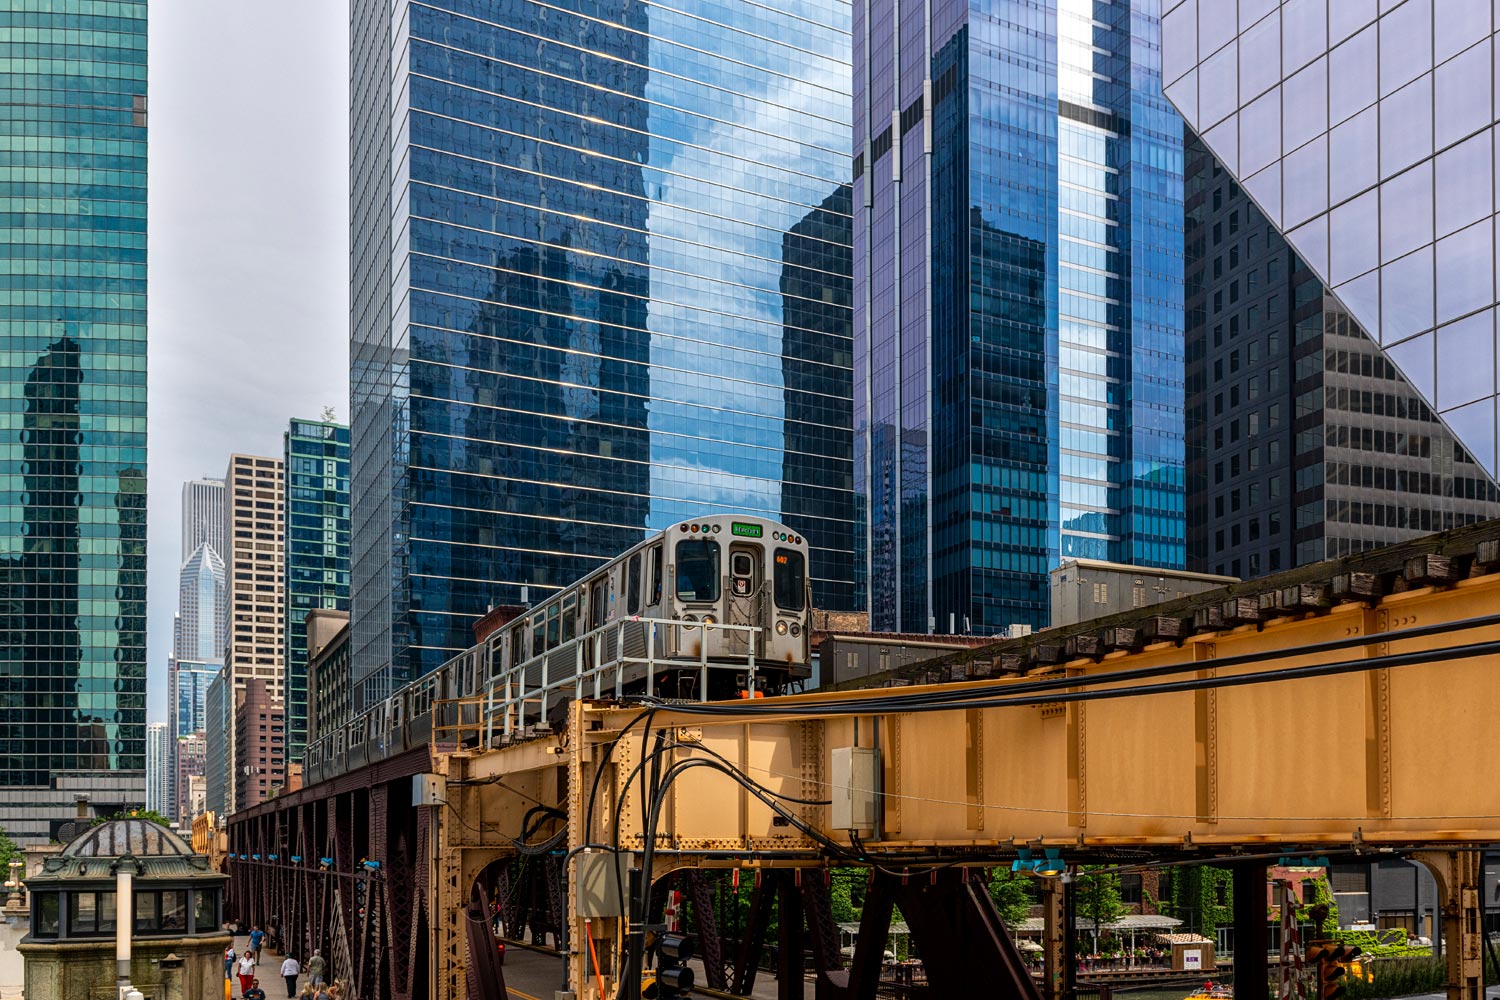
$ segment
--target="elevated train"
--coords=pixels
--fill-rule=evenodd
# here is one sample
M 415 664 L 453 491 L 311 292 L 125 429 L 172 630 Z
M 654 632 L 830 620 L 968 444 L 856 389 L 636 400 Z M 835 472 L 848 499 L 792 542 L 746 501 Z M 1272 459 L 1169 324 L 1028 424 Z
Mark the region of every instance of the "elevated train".
M 667 698 L 718 700 L 754 693 L 781 694 L 810 676 L 811 593 L 806 539 L 786 526 L 762 517 L 719 515 L 683 521 L 658 532 L 516 618 L 489 637 L 309 745 L 304 758 L 304 779 L 309 785 L 431 742 L 438 707 L 517 690 L 538 691 L 587 676 L 586 696 L 601 686 L 606 696 L 652 693 Z M 569 698 L 541 699 L 543 722 L 558 722 Z M 439 728 L 455 720 L 442 717 Z

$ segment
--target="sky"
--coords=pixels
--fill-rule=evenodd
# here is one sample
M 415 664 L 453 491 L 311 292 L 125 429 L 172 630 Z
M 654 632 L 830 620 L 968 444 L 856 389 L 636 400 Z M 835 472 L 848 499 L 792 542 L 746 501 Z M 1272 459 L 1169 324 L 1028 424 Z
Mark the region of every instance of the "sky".
M 204 475 L 222 476 L 231 452 L 281 455 L 283 433 L 291 416 L 318 417 L 324 406 L 334 407 L 341 422 L 348 418 L 348 0 L 182 0 L 151 5 L 149 127 L 148 718 L 166 722 L 166 675 L 181 558 L 180 493 L 182 481 Z

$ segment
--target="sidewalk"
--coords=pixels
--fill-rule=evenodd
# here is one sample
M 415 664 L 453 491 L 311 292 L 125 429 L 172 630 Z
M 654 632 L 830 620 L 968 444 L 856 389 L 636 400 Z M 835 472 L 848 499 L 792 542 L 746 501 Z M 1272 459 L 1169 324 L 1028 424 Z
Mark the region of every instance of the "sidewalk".
M 279 972 L 286 955 L 267 946 L 263 946 L 255 975 L 260 981 L 260 988 L 265 991 L 268 1000 L 281 1000 L 286 996 L 285 981 Z M 249 935 L 234 936 L 234 949 L 237 955 L 243 953 L 249 946 Z M 240 984 L 236 973 L 232 979 L 232 997 L 236 1000 L 240 998 Z M 308 981 L 308 976 L 305 971 L 298 977 L 297 984 L 298 992 Z M 299 964 L 305 964 L 307 957 L 298 955 Z

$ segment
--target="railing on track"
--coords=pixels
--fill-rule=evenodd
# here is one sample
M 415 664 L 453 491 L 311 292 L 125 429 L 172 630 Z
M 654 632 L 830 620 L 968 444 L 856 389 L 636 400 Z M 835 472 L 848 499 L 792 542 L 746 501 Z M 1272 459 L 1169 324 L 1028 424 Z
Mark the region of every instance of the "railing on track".
M 656 695 L 656 674 L 665 668 L 680 672 L 691 668 L 696 674 L 695 692 L 699 701 L 708 699 L 711 671 L 743 673 L 749 690 L 755 690 L 757 642 L 761 627 L 638 617 L 615 620 L 498 674 L 486 681 L 477 697 L 457 700 L 449 717 L 434 723 L 475 729 L 482 745 L 490 746 L 549 731 L 549 711 L 563 699 L 622 697 L 627 685 L 643 679 L 645 695 Z M 715 632 L 744 634 L 746 651 L 742 660 L 710 660 L 709 636 Z M 697 639 L 696 653 L 685 653 Z

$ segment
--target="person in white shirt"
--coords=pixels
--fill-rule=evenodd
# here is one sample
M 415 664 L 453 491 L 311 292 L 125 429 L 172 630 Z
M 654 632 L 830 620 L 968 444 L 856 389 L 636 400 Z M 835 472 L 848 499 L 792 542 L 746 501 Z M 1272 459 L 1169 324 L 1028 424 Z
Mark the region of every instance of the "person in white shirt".
M 301 971 L 300 965 L 293 955 L 288 954 L 281 966 L 281 973 L 286 983 L 288 1000 L 295 1000 L 297 980 Z
M 238 964 L 238 978 L 240 979 L 242 995 L 250 989 L 255 977 L 255 969 L 256 965 L 253 953 L 247 948 L 240 958 Z

